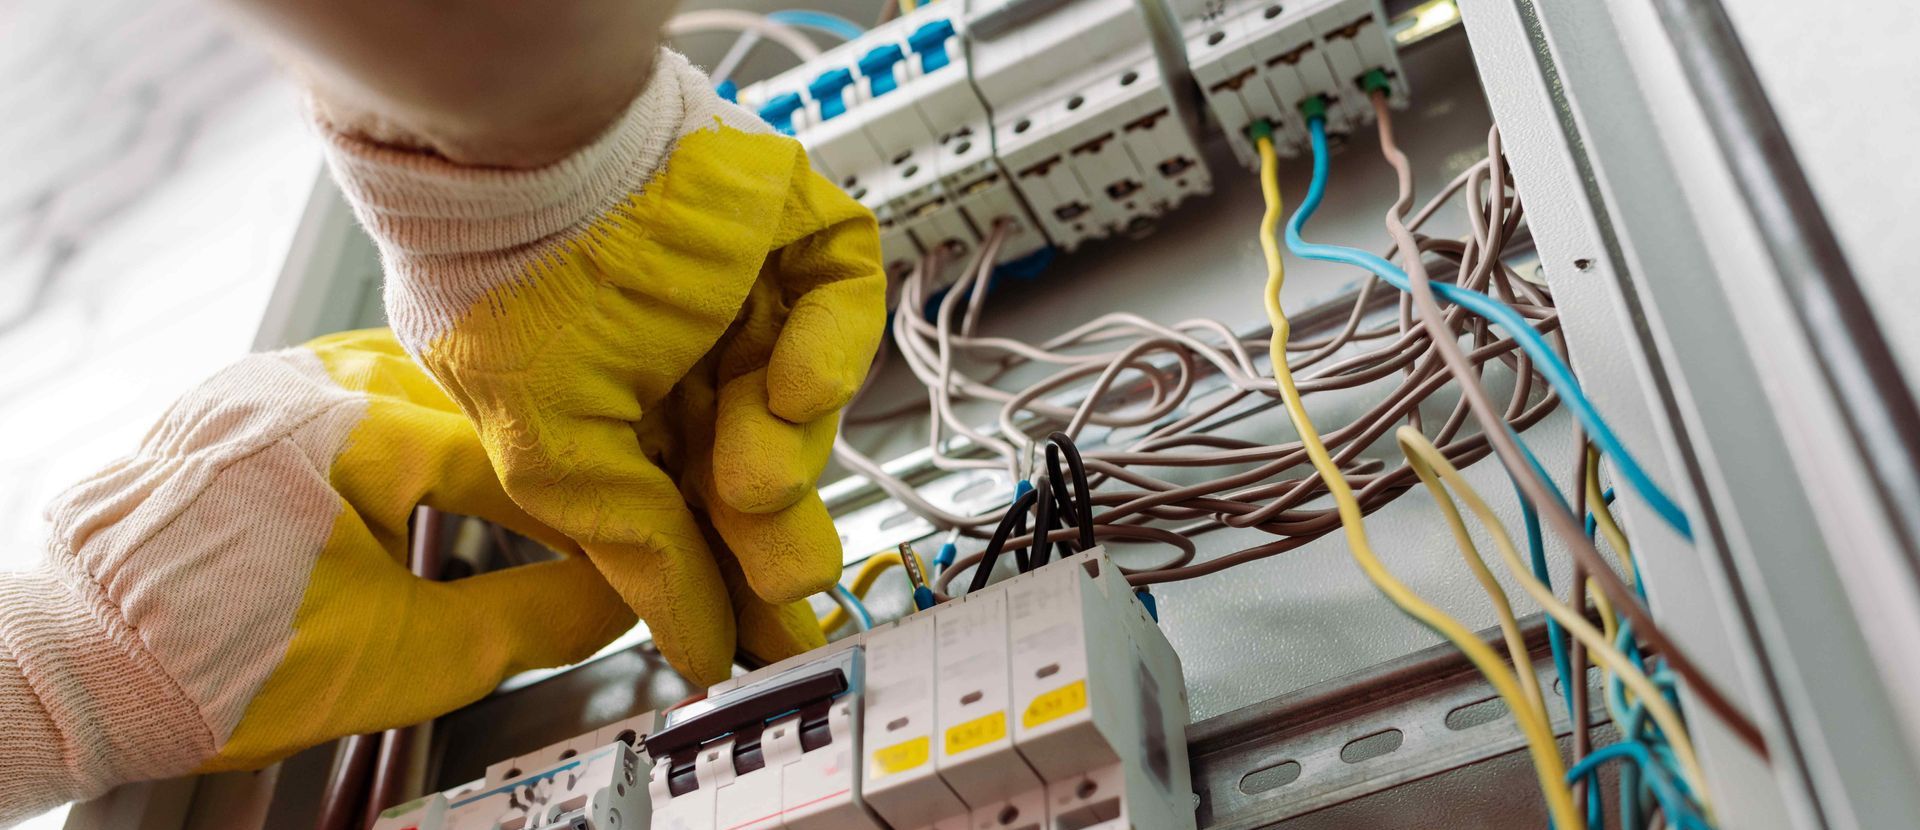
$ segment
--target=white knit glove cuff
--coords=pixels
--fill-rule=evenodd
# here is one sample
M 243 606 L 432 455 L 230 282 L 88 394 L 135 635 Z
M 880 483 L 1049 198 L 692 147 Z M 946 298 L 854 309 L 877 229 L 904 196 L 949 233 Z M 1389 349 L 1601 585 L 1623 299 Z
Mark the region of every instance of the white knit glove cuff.
M 120 782 L 185 774 L 213 753 L 213 734 L 190 699 L 142 642 L 140 634 L 122 618 L 118 606 L 70 554 L 58 554 L 35 570 L 0 574 L 0 743 L 0 826 L 5 826 L 70 800 L 94 797 Z
M 437 156 L 373 144 L 320 124 L 333 172 L 362 223 L 380 244 L 386 269 L 388 315 L 399 340 L 416 354 L 495 287 L 526 279 L 533 265 L 554 246 L 571 242 L 592 223 L 640 192 L 661 171 L 680 136 L 721 125 L 748 132 L 771 132 L 763 121 L 714 94 L 709 78 L 676 52 L 661 48 L 650 81 L 614 125 L 596 141 L 548 167 L 526 171 L 466 167 Z

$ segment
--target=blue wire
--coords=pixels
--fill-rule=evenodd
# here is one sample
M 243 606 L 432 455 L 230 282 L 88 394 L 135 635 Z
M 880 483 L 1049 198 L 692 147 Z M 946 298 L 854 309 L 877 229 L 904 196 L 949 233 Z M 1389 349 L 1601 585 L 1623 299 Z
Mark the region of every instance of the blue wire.
M 1692 794 L 1681 772 L 1678 760 L 1667 744 L 1666 737 L 1648 718 L 1643 701 L 1636 701 L 1631 707 L 1624 705 L 1625 691 L 1623 682 L 1617 674 L 1611 678 L 1606 693 L 1613 709 L 1627 709 L 1628 715 L 1624 723 L 1618 724 L 1623 740 L 1640 744 L 1649 750 L 1651 758 L 1657 762 L 1663 774 L 1690 798 Z M 1639 795 L 1643 782 L 1636 780 L 1643 771 L 1623 770 L 1620 781 L 1621 805 L 1623 826 L 1634 826 L 1644 812 L 1641 806 Z M 1622 623 L 1617 642 L 1618 650 L 1645 672 L 1644 656 L 1633 639 L 1630 623 Z M 1663 667 L 1648 674 L 1677 710 L 1679 704 L 1673 693 L 1674 683 L 1671 673 Z M 1646 783 L 1653 783 L 1649 775 Z
M 1696 811 L 1673 780 L 1662 774 L 1648 775 L 1654 793 L 1670 823 L 1677 828 L 1696 828 L 1700 830 L 1711 830 L 1711 826 Z M 1571 782 L 1596 774 L 1601 765 L 1614 760 L 1632 760 L 1641 770 L 1658 770 L 1645 746 L 1635 742 L 1621 742 L 1597 749 L 1568 771 L 1567 780 Z
M 775 11 L 764 16 L 769 20 L 786 25 L 809 28 L 825 32 L 845 40 L 855 40 L 865 33 L 866 29 L 846 18 L 826 12 L 814 10 L 795 9 Z
M 1436 294 L 1505 329 L 1535 363 L 1553 389 L 1562 397 L 1602 451 L 1616 462 L 1623 477 L 1678 534 L 1691 541 L 1690 523 L 1684 512 L 1645 472 L 1585 395 L 1569 368 L 1517 311 L 1490 296 L 1448 283 L 1436 282 L 1431 285 Z M 1314 162 L 1308 193 L 1286 226 L 1285 245 L 1300 257 L 1359 266 L 1404 292 L 1411 292 L 1410 280 L 1400 268 L 1370 252 L 1342 246 L 1304 243 L 1299 230 L 1318 208 L 1325 194 L 1328 177 L 1327 143 L 1324 118 L 1316 116 L 1308 121 Z
M 1521 493 L 1520 498 L 1523 522 L 1527 535 L 1530 568 L 1536 578 L 1551 592 L 1553 586 L 1547 563 L 1539 518 L 1534 506 Z M 1560 680 L 1570 717 L 1573 713 L 1571 689 L 1572 673 L 1570 658 L 1565 642 L 1565 632 L 1550 616 L 1546 621 L 1551 651 L 1557 674 Z
M 842 585 L 836 583 L 832 589 L 835 595 L 852 610 L 858 630 L 863 631 L 871 630 L 874 624 L 872 616 L 858 597 Z

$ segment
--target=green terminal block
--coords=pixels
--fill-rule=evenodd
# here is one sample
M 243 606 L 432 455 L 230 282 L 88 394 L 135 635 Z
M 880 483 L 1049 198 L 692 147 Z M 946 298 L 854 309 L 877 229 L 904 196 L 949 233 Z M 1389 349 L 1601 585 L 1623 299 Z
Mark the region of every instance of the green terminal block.
M 1310 121 L 1316 118 L 1325 119 L 1328 111 L 1328 103 L 1324 96 L 1316 95 L 1301 101 L 1299 108 L 1305 120 Z
M 1363 91 L 1370 95 L 1375 92 L 1391 97 L 1392 92 L 1389 78 L 1386 72 L 1380 68 L 1373 68 L 1364 73 L 1360 80 L 1360 85 Z
M 1257 144 L 1262 139 L 1272 140 L 1272 124 L 1264 119 L 1257 119 L 1246 128 L 1250 140 Z

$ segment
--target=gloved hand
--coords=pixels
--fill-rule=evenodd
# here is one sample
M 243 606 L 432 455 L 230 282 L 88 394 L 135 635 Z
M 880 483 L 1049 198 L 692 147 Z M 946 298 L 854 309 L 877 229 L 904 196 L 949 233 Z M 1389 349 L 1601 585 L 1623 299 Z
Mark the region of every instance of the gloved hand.
M 135 453 L 64 493 L 50 508 L 53 545 L 40 569 L 0 577 L 0 822 L 126 781 L 259 766 L 325 740 L 422 721 L 482 697 L 510 673 L 578 661 L 633 625 L 632 612 L 565 536 L 525 514 L 503 491 L 471 424 L 384 330 L 333 335 L 296 349 L 252 356 L 213 377 L 177 402 Z M 409 519 L 418 504 L 492 520 L 572 556 L 446 583 L 421 580 L 405 567 Z
M 647 88 L 606 136 L 557 164 L 532 171 L 465 168 L 427 154 L 398 150 L 336 130 L 330 137 L 330 157 L 344 188 L 381 245 L 388 273 L 387 306 L 398 336 L 474 422 L 509 495 L 529 513 L 579 542 L 615 589 L 647 621 L 664 656 L 693 681 L 707 685 L 727 677 L 738 639 L 726 585 L 729 548 L 766 613 L 786 619 L 798 601 L 833 584 L 841 563 L 840 540 L 814 487 L 828 457 L 835 419 L 866 373 L 884 325 L 884 283 L 873 216 L 812 170 L 801 146 L 713 94 L 708 79 L 671 51 L 661 50 Z

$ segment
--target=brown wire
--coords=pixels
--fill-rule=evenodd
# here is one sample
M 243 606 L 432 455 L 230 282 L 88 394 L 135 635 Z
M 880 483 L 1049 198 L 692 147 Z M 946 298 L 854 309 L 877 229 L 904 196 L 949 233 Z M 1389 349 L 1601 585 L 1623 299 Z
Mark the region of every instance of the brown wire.
M 349 830 L 353 827 L 362 799 L 366 792 L 377 743 L 373 735 L 353 735 L 342 740 L 336 756 L 335 764 L 323 789 L 315 826 L 316 830 Z
M 1569 651 L 1570 676 L 1565 680 L 1571 687 L 1567 689 L 1572 705 L 1571 719 L 1572 731 L 1572 765 L 1576 766 L 1591 752 L 1590 714 L 1588 710 L 1587 657 L 1584 643 L 1577 638 L 1569 637 L 1571 643 Z M 1576 459 L 1569 503 L 1582 503 L 1588 459 L 1587 446 L 1583 429 L 1575 424 L 1573 434 Z M 1568 608 L 1584 610 L 1588 607 L 1584 587 L 1586 576 L 1582 561 L 1574 559 L 1571 566 Z M 1577 803 L 1584 803 L 1588 777 L 1583 777 L 1574 783 L 1573 795 Z

